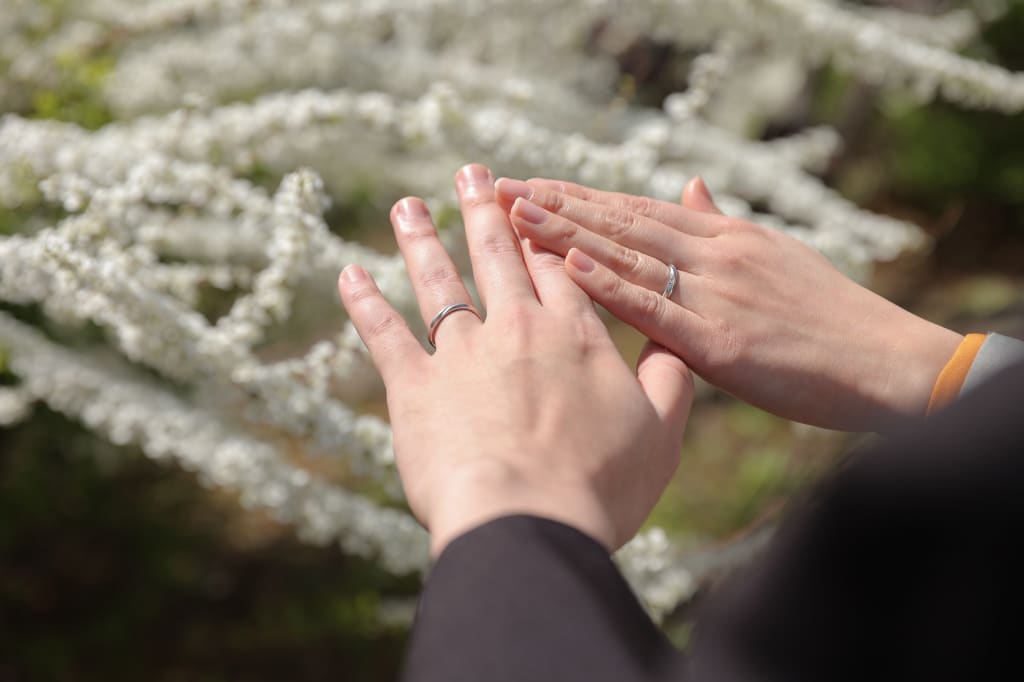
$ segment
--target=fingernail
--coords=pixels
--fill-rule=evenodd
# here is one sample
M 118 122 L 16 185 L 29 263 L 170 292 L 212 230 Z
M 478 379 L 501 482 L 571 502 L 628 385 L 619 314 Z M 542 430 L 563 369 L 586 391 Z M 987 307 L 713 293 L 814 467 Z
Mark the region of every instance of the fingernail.
M 422 200 L 414 197 L 407 197 L 397 202 L 397 211 L 400 216 L 408 218 L 418 218 L 425 217 L 429 214 L 426 206 Z
M 342 273 L 342 278 L 348 283 L 353 284 L 368 280 L 367 272 L 361 266 L 352 264 L 346 267 Z
M 511 202 L 518 198 L 531 199 L 534 193 L 534 188 L 525 182 L 519 180 L 507 178 L 501 178 L 496 186 L 499 196 L 509 202 Z
M 545 223 L 548 219 L 548 215 L 546 211 L 527 199 L 521 197 L 516 199 L 512 209 L 515 215 L 524 221 L 532 225 L 539 226 Z
M 698 175 L 694 178 L 694 182 L 698 191 L 705 197 L 710 201 L 712 198 L 704 180 L 703 177 Z
M 596 267 L 596 262 L 591 258 L 578 249 L 572 248 L 567 255 L 566 260 L 574 269 L 584 273 L 592 273 Z
M 459 172 L 457 178 L 457 184 L 464 190 L 469 190 L 488 185 L 493 185 L 493 178 L 490 172 L 486 167 L 479 164 L 470 164 L 462 168 Z

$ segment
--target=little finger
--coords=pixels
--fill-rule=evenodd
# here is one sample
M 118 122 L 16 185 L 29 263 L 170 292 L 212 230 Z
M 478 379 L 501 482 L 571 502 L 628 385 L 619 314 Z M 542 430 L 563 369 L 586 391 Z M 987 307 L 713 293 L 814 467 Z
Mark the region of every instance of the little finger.
M 570 277 L 589 295 L 616 317 L 634 327 L 653 341 L 676 353 L 685 359 L 685 343 L 687 339 L 706 338 L 707 322 L 698 314 L 684 305 L 675 305 L 661 294 L 629 282 L 578 249 L 572 248 L 566 258 L 566 267 Z M 676 287 L 686 289 L 686 281 L 682 280 Z
M 338 286 L 342 301 L 358 333 L 370 352 L 375 365 L 389 388 L 400 377 L 408 375 L 408 369 L 426 355 L 413 335 L 405 321 L 386 300 L 370 275 L 359 265 L 350 265 L 344 269 L 339 277 Z

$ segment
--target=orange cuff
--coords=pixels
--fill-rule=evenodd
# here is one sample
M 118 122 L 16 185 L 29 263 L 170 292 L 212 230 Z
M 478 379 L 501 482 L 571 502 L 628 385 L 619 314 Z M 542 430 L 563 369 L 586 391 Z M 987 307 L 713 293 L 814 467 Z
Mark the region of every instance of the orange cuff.
M 952 402 L 957 398 L 975 358 L 988 335 L 974 333 L 966 336 L 949 361 L 940 373 L 936 382 L 925 415 L 931 415 Z

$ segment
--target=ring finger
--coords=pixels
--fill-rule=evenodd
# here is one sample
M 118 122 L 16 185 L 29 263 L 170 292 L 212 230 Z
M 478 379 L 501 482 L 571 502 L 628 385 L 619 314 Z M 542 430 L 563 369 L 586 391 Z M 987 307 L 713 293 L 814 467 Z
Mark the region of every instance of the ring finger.
M 573 246 L 589 255 L 627 281 L 659 293 L 665 292 L 670 276 L 670 268 L 668 264 L 654 257 L 623 246 L 607 238 L 585 229 L 564 217 L 545 211 L 526 199 L 517 199 L 510 213 L 513 224 L 521 235 L 564 257 Z M 684 288 L 682 280 L 693 276 L 683 271 L 684 263 L 676 262 L 677 272 L 675 291 L 670 298 L 676 302 L 682 302 L 679 293 Z
M 436 230 L 427 208 L 421 199 L 409 197 L 397 202 L 390 213 L 399 248 L 406 264 L 424 323 L 429 324 L 436 314 L 448 305 L 459 303 L 472 304 L 472 300 L 457 269 L 438 238 Z M 459 329 L 482 324 L 476 316 L 459 311 L 448 316 L 437 331 L 438 346 L 442 345 L 443 336 Z

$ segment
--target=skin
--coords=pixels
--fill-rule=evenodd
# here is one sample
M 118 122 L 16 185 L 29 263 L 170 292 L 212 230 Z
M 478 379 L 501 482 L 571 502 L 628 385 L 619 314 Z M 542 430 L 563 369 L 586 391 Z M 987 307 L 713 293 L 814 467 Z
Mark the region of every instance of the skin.
M 623 363 L 588 297 L 569 278 L 560 258 L 519 238 L 495 198 L 493 177 L 485 167 L 474 165 L 462 169 L 456 179 L 475 279 L 486 309 L 485 322 L 465 310 L 448 316 L 438 327 L 436 353 L 429 355 L 363 268 L 350 264 L 339 277 L 339 290 L 344 304 L 385 382 L 397 464 L 411 510 L 430 533 L 435 557 L 456 536 L 497 517 L 524 512 L 573 525 L 614 551 L 635 534 L 674 473 L 693 394 L 692 376 L 680 358 L 653 343 L 643 353 L 635 373 Z M 455 267 L 442 246 L 425 204 L 409 197 L 395 204 L 391 217 L 425 323 L 447 304 L 472 301 Z
M 923 416 L 937 376 L 963 337 L 914 315 L 845 277 L 817 252 L 785 234 L 721 214 L 699 177 L 687 184 L 680 205 L 550 180 L 499 180 L 497 197 L 521 237 L 564 257 L 567 274 L 597 302 L 653 340 L 681 356 L 694 371 L 712 383 L 746 401 L 784 417 L 821 427 L 865 431 L 884 431 L 902 421 Z M 668 277 L 668 262 L 679 267 L 679 283 L 670 301 L 661 295 Z

